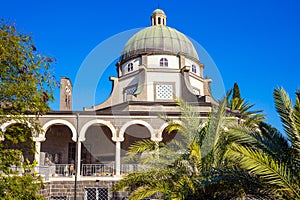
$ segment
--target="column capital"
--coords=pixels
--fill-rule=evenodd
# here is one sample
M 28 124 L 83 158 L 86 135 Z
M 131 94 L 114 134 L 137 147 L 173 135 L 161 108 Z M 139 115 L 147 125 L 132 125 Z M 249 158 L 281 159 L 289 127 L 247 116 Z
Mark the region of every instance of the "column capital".
M 36 142 L 44 142 L 46 139 L 44 135 L 40 134 L 36 137 L 33 137 L 33 141 Z
M 115 142 L 123 142 L 124 141 L 124 137 L 114 137 L 111 139 Z
M 152 137 L 151 140 L 155 142 L 161 142 L 162 141 L 162 137 Z

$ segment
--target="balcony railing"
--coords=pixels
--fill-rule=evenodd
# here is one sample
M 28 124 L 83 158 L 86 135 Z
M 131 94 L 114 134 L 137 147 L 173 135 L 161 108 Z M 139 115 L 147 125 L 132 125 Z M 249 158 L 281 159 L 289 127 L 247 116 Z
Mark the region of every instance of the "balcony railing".
M 23 170 L 25 169 L 21 167 L 11 166 L 10 169 L 11 173 L 14 175 L 22 176 L 24 172 L 35 174 L 37 176 L 41 176 L 42 180 L 44 181 L 48 181 L 51 174 L 51 171 L 50 166 L 35 166 L 33 170 L 26 169 L 26 171 Z
M 115 171 L 115 167 L 114 163 L 110 163 L 112 164 L 84 164 L 82 165 L 81 174 L 83 176 L 113 176 L 113 175 Z
M 43 178 L 45 180 L 49 180 L 49 177 L 69 177 L 73 175 L 75 175 L 75 170 L 73 165 L 71 164 L 56 164 L 52 166 L 37 166 L 35 171 L 39 173 Z M 82 164 L 81 167 L 81 176 L 113 176 L 115 173 L 115 166 L 114 162 L 109 164 Z M 125 174 L 143 169 L 143 165 L 133 164 L 122 164 L 120 169 L 121 173 L 121 174 Z
M 54 170 L 55 176 L 70 176 L 75 175 L 75 171 L 74 166 L 73 164 L 55 164 L 55 172 Z
M 51 166 L 36 166 L 35 169 L 35 171 L 39 173 L 39 174 L 42 178 L 43 181 L 48 181 L 50 176 L 52 175 L 51 170 Z
M 124 174 L 137 171 L 141 169 L 141 165 L 137 164 L 122 164 L 121 166 L 121 170 L 120 170 L 122 174 Z

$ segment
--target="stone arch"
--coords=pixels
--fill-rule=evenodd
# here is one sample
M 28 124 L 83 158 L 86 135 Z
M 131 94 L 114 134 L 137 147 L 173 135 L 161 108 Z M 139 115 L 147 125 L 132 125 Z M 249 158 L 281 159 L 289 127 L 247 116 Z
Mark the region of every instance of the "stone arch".
M 151 135 L 151 140 L 155 140 L 155 135 L 154 130 L 150 124 L 142 120 L 133 120 L 131 121 L 130 121 L 124 124 L 121 128 L 119 134 L 119 138 L 122 140 L 124 140 L 124 134 L 127 128 L 132 125 L 142 125 L 146 127 L 149 131 Z
M 76 129 L 73 124 L 68 121 L 60 119 L 54 119 L 56 120 L 51 120 L 47 122 L 43 125 L 43 128 L 42 126 L 44 132 L 42 133 L 44 141 L 45 139 L 45 135 L 49 127 L 56 124 L 62 124 L 66 126 L 71 129 L 72 135 L 72 139 L 75 143 L 77 138 L 77 136 L 76 138 L 77 133 Z
M 116 130 L 112 124 L 108 121 L 106 121 L 98 119 L 93 119 L 95 120 L 92 120 L 84 124 L 81 129 L 79 136 L 79 140 L 82 141 L 84 141 L 86 139 L 85 136 L 87 130 L 91 125 L 96 124 L 101 124 L 107 126 L 110 130 L 112 134 L 112 140 L 115 141 L 117 140 L 117 135 Z
M 170 125 L 169 124 L 168 122 L 165 122 L 159 129 L 157 133 L 157 137 L 160 142 L 162 140 L 162 136 L 163 132 L 165 129 L 166 128 Z M 183 123 L 179 120 L 174 120 L 171 122 L 175 122 L 179 124 L 181 124 Z
M 4 132 L 6 131 L 7 127 L 9 127 L 11 125 L 16 124 L 18 123 L 23 124 L 25 123 L 21 120 L 22 121 L 11 120 L 9 121 L 8 121 L 4 123 L 0 126 L 1 131 Z M 31 123 L 27 121 L 26 120 L 26 124 L 29 128 L 32 127 Z
M 20 123 L 20 124 L 24 124 L 24 121 L 23 123 L 21 119 L 21 121 L 11 120 L 9 121 L 8 121 L 4 123 L 0 126 L 0 130 L 3 132 L 5 132 L 8 127 L 12 125 Z M 27 121 L 26 122 L 25 124 L 30 128 L 32 127 L 31 123 Z M 3 135 L 0 137 L 0 141 L 3 141 L 4 140 L 4 136 Z

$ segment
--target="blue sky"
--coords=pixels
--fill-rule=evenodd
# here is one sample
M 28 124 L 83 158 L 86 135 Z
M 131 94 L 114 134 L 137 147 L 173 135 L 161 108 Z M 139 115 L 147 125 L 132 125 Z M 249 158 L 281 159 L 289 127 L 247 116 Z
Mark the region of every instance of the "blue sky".
M 54 0 L 43 3 L 34 0 L 24 1 L 11 0 L 1 2 L 0 11 L 0 17 L 16 23 L 18 29 L 32 34 L 36 45 L 42 53 L 56 57 L 57 63 L 53 66 L 56 77 L 67 76 L 74 82 L 78 71 L 87 55 L 100 43 L 110 37 L 121 32 L 137 28 L 142 28 L 150 25 L 150 15 L 158 6 L 167 13 L 167 24 L 186 34 L 204 47 L 216 64 L 223 79 L 226 90 L 231 88 L 235 81 L 239 84 L 242 96 L 255 105 L 254 109 L 263 109 L 267 115 L 267 121 L 281 130 L 279 119 L 274 109 L 272 94 L 274 88 L 282 86 L 289 92 L 293 99 L 295 90 L 300 88 L 299 78 L 300 66 L 300 28 L 299 24 L 300 18 L 300 3 L 296 0 L 281 1 L 277 0 L 257 0 L 247 1 L 233 0 L 225 1 L 218 0 L 204 1 L 150 0 L 116 1 L 95 1 L 90 0 L 82 1 Z M 107 79 L 108 75 L 115 75 L 115 69 L 112 64 L 105 72 L 98 90 L 96 101 L 102 101 L 109 95 L 111 86 Z M 58 109 L 58 89 L 55 94 L 56 102 L 51 104 L 52 109 Z M 82 108 L 74 106 L 77 110 Z M 206 66 L 206 70 L 211 66 Z

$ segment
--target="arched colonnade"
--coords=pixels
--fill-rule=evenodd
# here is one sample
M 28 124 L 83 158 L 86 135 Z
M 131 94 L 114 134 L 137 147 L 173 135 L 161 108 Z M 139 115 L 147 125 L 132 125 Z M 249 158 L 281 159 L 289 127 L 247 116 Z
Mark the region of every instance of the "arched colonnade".
M 77 175 L 81 175 L 82 170 L 80 168 L 85 160 L 81 156 L 87 156 L 83 152 L 90 150 L 88 153 L 90 158 L 88 162 L 92 163 L 98 161 L 99 156 L 105 163 L 106 159 L 114 163 L 114 175 L 119 176 L 121 173 L 121 157 L 124 156 L 126 151 L 131 144 L 136 141 L 147 138 L 156 141 L 162 141 L 163 132 L 168 125 L 167 123 L 161 120 L 158 120 L 155 125 L 151 124 L 151 120 L 128 118 L 119 123 L 114 119 L 84 118 L 83 120 L 74 116 L 66 118 L 48 118 L 45 116 L 41 121 L 43 133 L 33 133 L 32 139 L 35 144 L 36 151 L 34 158 L 40 165 L 41 156 L 43 151 L 51 151 L 60 150 L 61 154 L 61 159 L 64 163 L 77 160 L 76 166 L 78 170 L 76 170 Z M 0 127 L 3 132 L 6 128 L 20 122 L 10 121 L 1 125 Z M 102 136 L 97 139 L 99 132 L 103 132 Z M 77 158 L 74 157 L 74 152 L 79 157 Z M 107 155 L 101 152 L 108 151 Z M 78 119 L 81 123 L 76 123 Z M 71 146 L 73 147 L 73 155 Z M 111 158 L 112 153 L 114 158 Z

